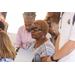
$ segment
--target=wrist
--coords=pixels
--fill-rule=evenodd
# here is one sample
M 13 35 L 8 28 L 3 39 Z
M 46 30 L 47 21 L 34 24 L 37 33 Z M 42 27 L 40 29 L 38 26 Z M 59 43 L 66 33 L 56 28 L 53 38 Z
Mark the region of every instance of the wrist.
M 18 46 L 17 48 L 16 46 L 16 52 L 18 52 L 18 51 L 21 47 L 22 46 Z
M 53 54 L 50 59 L 52 60 L 50 61 L 54 61 L 57 62 L 58 60 L 59 59 L 54 59 L 54 58 Z

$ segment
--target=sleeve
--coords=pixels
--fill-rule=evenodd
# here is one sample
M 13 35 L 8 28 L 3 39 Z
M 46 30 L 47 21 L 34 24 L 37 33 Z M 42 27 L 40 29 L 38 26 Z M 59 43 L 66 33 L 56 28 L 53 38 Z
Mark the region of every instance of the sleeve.
M 55 48 L 54 48 L 53 44 L 48 42 L 48 43 L 45 44 L 41 51 L 40 57 L 43 58 L 41 57 L 48 56 L 52 56 L 54 53 Z
M 14 45 L 16 47 L 21 46 L 22 45 L 22 41 L 20 40 L 22 40 L 20 32 L 21 32 L 21 28 L 20 27 L 17 33 L 16 39 Z
M 69 40 L 75 41 L 75 13 L 72 20 L 72 27 L 70 36 Z

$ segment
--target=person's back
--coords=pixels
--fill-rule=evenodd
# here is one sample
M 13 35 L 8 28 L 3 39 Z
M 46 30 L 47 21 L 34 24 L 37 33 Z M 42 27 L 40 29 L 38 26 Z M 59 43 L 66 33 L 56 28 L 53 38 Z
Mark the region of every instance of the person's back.
M 14 49 L 8 36 L 1 28 L 0 30 L 0 62 L 13 62 L 15 58 L 16 54 Z

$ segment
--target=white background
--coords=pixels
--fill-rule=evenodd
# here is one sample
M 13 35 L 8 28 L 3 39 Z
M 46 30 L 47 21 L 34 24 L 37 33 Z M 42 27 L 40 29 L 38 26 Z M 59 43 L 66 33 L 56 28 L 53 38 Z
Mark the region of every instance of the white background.
M 9 24 L 7 32 L 13 33 L 17 33 L 18 30 L 20 26 L 24 25 L 23 14 L 23 12 L 8 12 L 6 18 L 6 22 Z M 47 13 L 48 12 L 36 12 L 36 20 L 41 19 L 42 21 L 45 17 Z

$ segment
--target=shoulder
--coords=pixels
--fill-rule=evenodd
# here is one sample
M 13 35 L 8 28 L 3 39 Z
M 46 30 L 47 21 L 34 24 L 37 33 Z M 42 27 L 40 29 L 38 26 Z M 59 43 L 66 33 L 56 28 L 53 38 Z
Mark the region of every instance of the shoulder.
M 25 30 L 25 26 L 24 25 L 20 27 L 19 26 L 18 32 L 21 32 Z
M 19 30 L 21 30 L 25 29 L 25 26 L 24 25 L 20 27 L 19 26 Z
M 41 50 L 40 55 L 41 58 L 45 56 L 49 56 L 47 55 L 52 56 L 54 53 L 54 47 L 52 43 L 51 43 L 49 39 L 47 42 L 45 42 L 43 46 L 45 46 L 40 50 L 40 52 Z
M 48 55 L 52 56 L 54 53 L 55 48 L 53 44 L 49 39 L 45 44 L 46 45 L 46 49 L 47 55 Z
M 50 39 L 46 42 L 45 43 L 46 47 L 50 48 L 54 50 L 55 48 L 53 44 L 50 40 Z
M 26 27 L 24 25 L 19 28 L 20 29 L 24 29 Z

